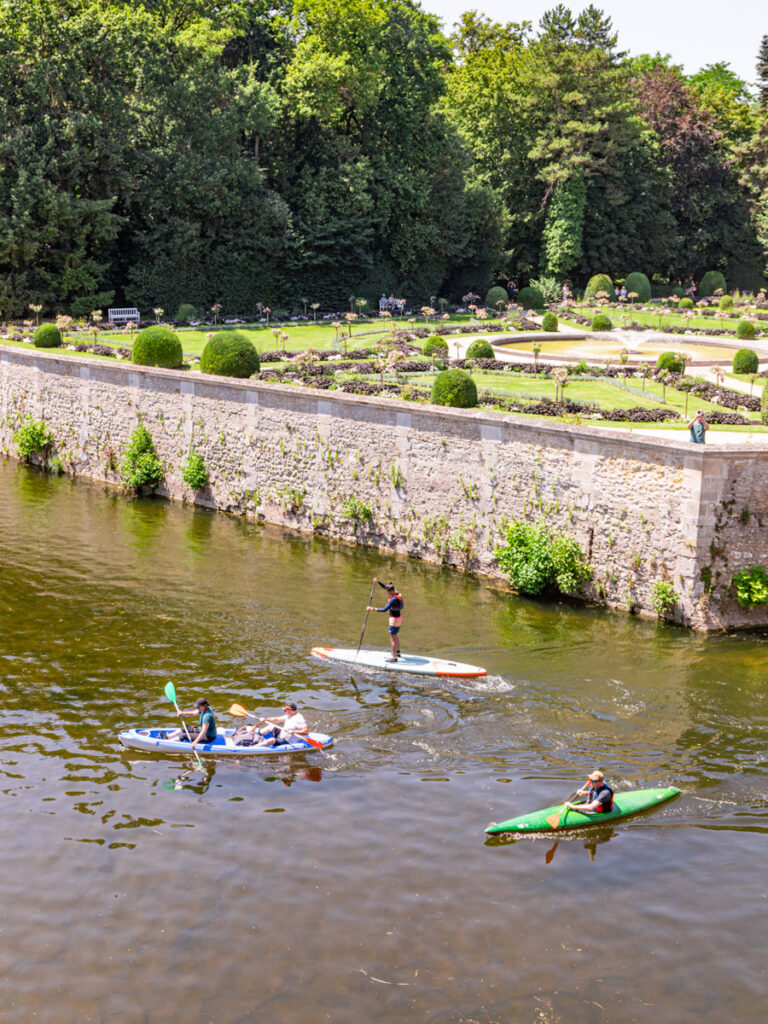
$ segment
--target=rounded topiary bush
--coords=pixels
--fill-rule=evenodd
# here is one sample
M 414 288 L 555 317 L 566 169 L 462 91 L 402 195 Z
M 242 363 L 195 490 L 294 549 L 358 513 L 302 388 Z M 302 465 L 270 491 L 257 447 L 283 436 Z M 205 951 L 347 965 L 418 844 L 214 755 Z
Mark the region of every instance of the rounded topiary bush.
M 558 332 L 558 318 L 553 312 L 549 311 L 542 317 L 542 330 L 545 332 Z
M 668 351 L 660 354 L 656 362 L 657 369 L 673 372 L 682 373 L 684 369 L 684 362 L 680 356 L 676 353 Z
M 508 303 L 508 295 L 506 289 L 500 286 L 494 286 L 486 293 L 485 302 L 486 307 L 498 310 L 501 302 L 505 307 Z
M 756 373 L 758 370 L 758 355 L 751 349 L 745 348 L 737 351 L 734 356 L 732 366 L 734 373 Z
M 756 336 L 756 329 L 754 324 L 746 320 L 739 320 L 736 326 L 736 337 L 743 340 L 753 340 Z
M 194 305 L 187 303 L 181 303 L 176 315 L 176 322 L 188 324 L 193 320 L 197 320 L 198 316 L 197 310 Z
M 543 309 L 545 305 L 544 296 L 540 289 L 534 286 L 527 286 L 519 290 L 517 299 L 518 303 L 525 309 Z
M 688 297 L 683 297 L 678 304 L 678 308 L 683 309 L 691 309 L 695 306 L 692 298 Z
M 477 406 L 477 389 L 473 380 L 465 371 L 458 369 L 447 369 L 438 374 L 433 384 L 431 394 L 431 402 L 438 405 L 465 408 Z
M 615 301 L 616 296 L 614 287 L 610 277 L 605 274 L 597 274 L 590 278 L 585 289 L 584 296 L 584 301 L 591 301 L 599 292 L 606 292 L 610 301 Z
M 468 346 L 466 353 L 466 358 L 479 359 L 494 359 L 494 352 L 492 346 L 486 339 L 477 339 Z
M 48 323 L 40 326 L 35 330 L 33 340 L 35 347 L 42 348 L 47 348 L 60 347 L 62 344 L 62 335 L 60 329 L 53 324 Z
M 138 333 L 134 341 L 132 352 L 132 362 L 139 365 L 163 367 L 168 368 L 177 368 L 181 366 L 183 359 L 182 347 L 178 336 L 169 327 L 156 325 L 144 329 Z
M 201 372 L 231 377 L 244 378 L 249 377 L 260 368 L 259 356 L 253 344 L 245 335 L 238 331 L 219 331 L 207 343 L 202 354 L 200 364 Z
M 591 329 L 595 331 L 607 331 L 612 329 L 613 325 L 611 318 L 604 314 L 597 314 L 592 320 Z
M 718 291 L 727 292 L 727 287 L 726 280 L 723 274 L 719 271 L 712 270 L 705 273 L 701 281 L 698 290 L 699 297 L 709 297 L 713 295 Z
M 722 296 L 719 302 L 719 309 L 724 310 L 728 310 L 733 309 L 734 305 L 734 301 L 731 295 L 726 294 Z
M 444 338 L 438 335 L 431 335 L 425 341 L 422 350 L 423 355 L 428 357 L 437 356 L 446 357 L 448 353 L 448 344 Z
M 633 293 L 637 295 L 637 299 L 631 300 L 641 303 L 645 303 L 651 300 L 651 286 L 648 278 L 643 272 L 631 272 L 626 278 L 624 283 L 628 294 Z

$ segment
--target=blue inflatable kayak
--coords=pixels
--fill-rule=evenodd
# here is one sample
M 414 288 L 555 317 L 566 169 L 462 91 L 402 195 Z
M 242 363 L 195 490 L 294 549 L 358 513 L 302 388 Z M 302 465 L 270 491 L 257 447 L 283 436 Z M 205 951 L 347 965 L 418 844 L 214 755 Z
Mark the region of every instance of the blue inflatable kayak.
M 198 744 L 195 748 L 199 753 L 215 756 L 245 757 L 278 754 L 307 753 L 318 748 L 297 738 L 275 746 L 243 746 L 235 744 L 232 740 L 235 729 L 218 729 L 216 738 L 212 743 Z M 134 728 L 118 733 L 118 740 L 125 747 L 147 751 L 189 755 L 193 752 L 190 743 L 186 740 L 170 740 L 165 737 L 174 729 L 150 728 Z M 309 732 L 310 739 L 322 744 L 323 749 L 331 747 L 334 741 L 332 737 L 326 734 Z

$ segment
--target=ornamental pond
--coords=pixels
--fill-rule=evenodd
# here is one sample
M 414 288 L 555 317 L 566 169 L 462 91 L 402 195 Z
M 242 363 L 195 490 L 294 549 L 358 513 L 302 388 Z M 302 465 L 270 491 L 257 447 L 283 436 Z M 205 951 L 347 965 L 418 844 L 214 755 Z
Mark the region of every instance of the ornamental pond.
M 575 604 L 533 602 L 448 571 L 155 500 L 130 500 L 87 482 L 45 476 L 8 461 L 0 463 L 0 527 L 3 539 L 1 626 L 3 717 L 0 745 L 4 821 L 0 966 L 4 1022 L 152 1022 L 334 1022 L 719 1024 L 726 1019 L 755 1024 L 766 1016 L 768 776 L 768 636 L 704 636 Z M 202 774 L 188 761 L 120 749 L 115 737 L 123 726 L 174 721 L 162 689 L 170 678 L 186 706 L 204 693 L 224 726 L 233 700 L 267 713 L 293 696 L 315 728 L 334 734 L 337 746 L 328 753 L 213 764 Z M 373 576 L 394 578 L 406 597 L 403 647 L 485 665 L 490 675 L 475 681 L 390 678 L 311 660 L 312 644 L 357 645 Z M 593 766 L 602 766 L 618 788 L 675 785 L 683 794 L 656 814 L 551 840 L 485 837 L 487 823 L 564 799 Z M 365 643 L 385 647 L 385 616 L 370 615 Z

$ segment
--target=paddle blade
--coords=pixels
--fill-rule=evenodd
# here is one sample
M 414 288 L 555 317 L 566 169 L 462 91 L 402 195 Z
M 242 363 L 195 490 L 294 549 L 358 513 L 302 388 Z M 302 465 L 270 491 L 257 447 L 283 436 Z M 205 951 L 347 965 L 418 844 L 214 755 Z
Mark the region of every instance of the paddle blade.
M 305 735 L 299 737 L 306 742 L 311 746 L 317 749 L 323 750 L 323 746 L 322 742 L 313 739 Z
M 241 705 L 237 703 L 233 703 L 226 713 L 234 716 L 245 717 L 252 717 L 248 711 Z
M 547 823 L 552 829 L 556 829 L 560 823 L 561 811 L 550 816 L 545 819 Z
M 177 700 L 175 688 L 173 683 L 174 682 L 170 681 L 166 684 L 164 692 L 167 699 L 171 702 L 175 704 Z

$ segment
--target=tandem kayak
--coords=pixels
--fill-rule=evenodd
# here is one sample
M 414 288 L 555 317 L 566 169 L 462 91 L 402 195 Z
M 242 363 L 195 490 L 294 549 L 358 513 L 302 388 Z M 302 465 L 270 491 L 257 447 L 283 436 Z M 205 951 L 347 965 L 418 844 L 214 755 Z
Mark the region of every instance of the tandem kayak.
M 418 655 L 401 655 L 397 661 L 392 661 L 389 651 L 369 651 L 362 650 L 358 653 L 355 649 L 338 649 L 317 646 L 313 648 L 311 653 L 316 657 L 353 665 L 401 673 L 440 677 L 472 678 L 484 676 L 488 673 L 484 668 L 447 660 Z
M 296 738 L 290 742 L 273 746 L 242 746 L 234 744 L 232 740 L 235 729 L 219 729 L 216 739 L 212 743 L 198 744 L 195 748 L 198 752 L 215 756 L 245 757 L 278 754 L 307 753 L 317 748 Z M 119 742 L 125 747 L 149 751 L 191 755 L 192 751 L 190 742 L 185 740 L 170 740 L 165 737 L 173 729 L 151 728 L 134 728 L 118 733 Z M 324 750 L 333 745 L 334 739 L 326 734 L 309 732 L 310 738 L 321 743 Z
M 630 791 L 614 795 L 613 810 L 607 813 L 587 814 L 572 810 L 565 810 L 562 803 L 499 823 L 491 823 L 484 831 L 489 834 L 512 833 L 550 832 L 604 824 L 608 822 L 612 822 L 653 809 L 679 795 L 680 790 L 674 787 Z

